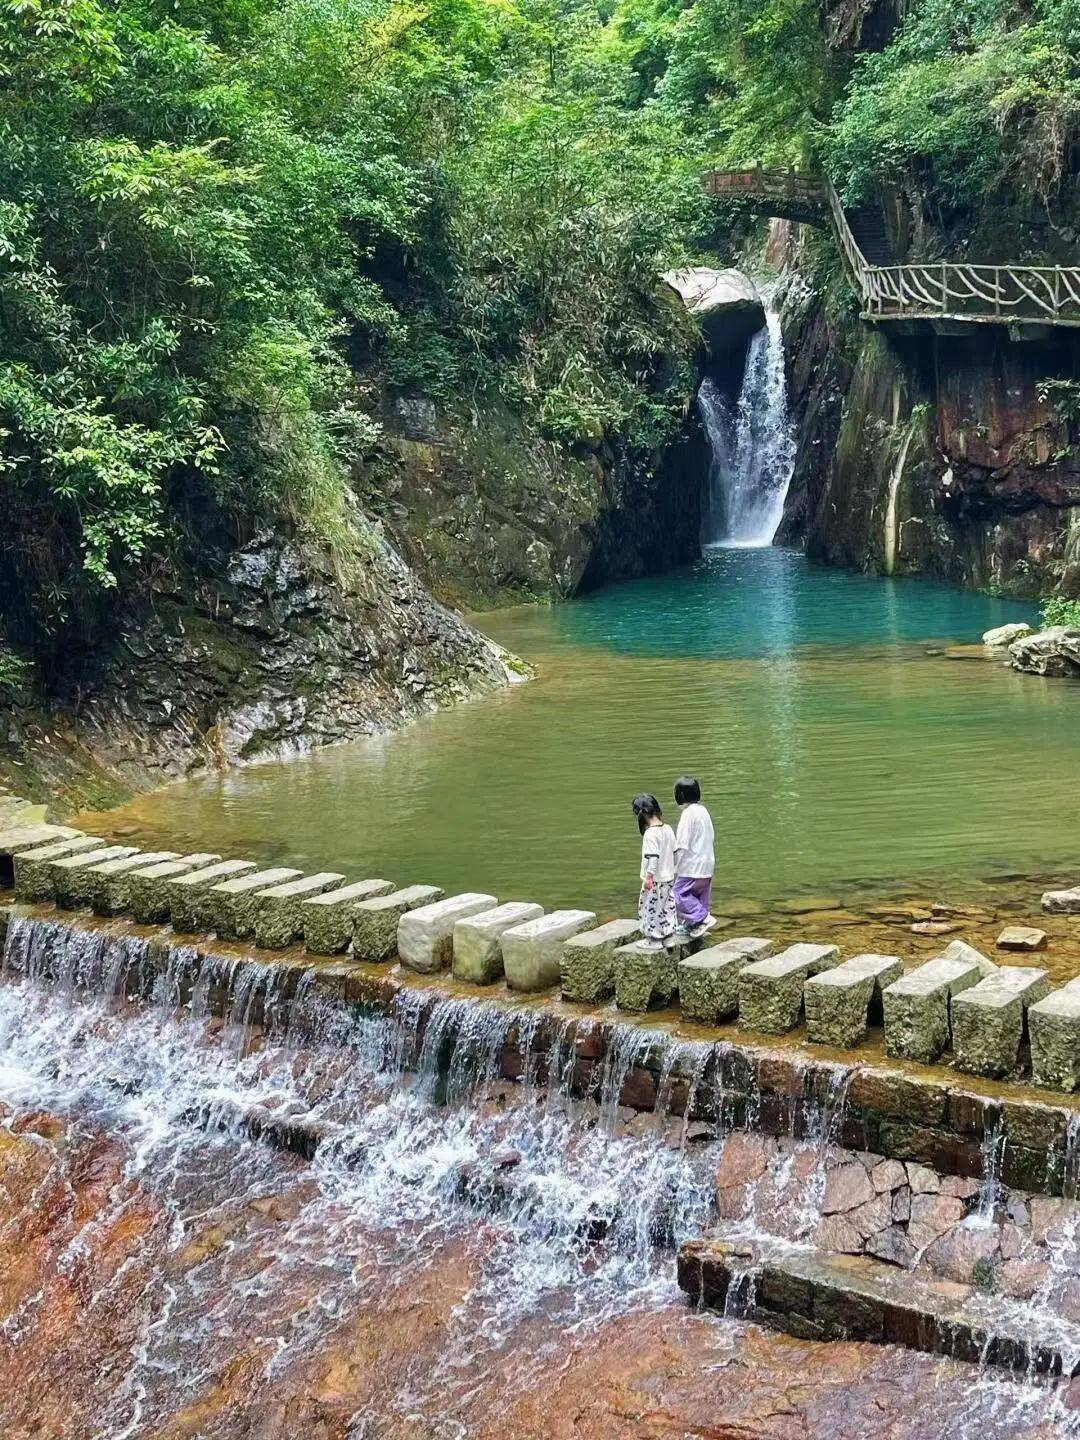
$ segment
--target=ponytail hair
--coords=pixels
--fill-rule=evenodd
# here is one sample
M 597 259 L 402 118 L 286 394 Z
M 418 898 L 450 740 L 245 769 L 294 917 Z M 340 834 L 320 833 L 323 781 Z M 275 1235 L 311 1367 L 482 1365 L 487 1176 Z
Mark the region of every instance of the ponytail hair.
M 643 836 L 650 822 L 653 818 L 662 819 L 662 808 L 654 795 L 644 792 L 635 796 L 632 803 L 632 810 L 638 821 L 639 831 Z

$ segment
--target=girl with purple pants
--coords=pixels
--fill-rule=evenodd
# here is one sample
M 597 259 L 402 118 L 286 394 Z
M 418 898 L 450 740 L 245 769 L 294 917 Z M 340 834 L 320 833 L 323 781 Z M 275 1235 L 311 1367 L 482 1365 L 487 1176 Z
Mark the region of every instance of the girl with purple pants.
M 707 809 L 700 803 L 701 793 L 698 780 L 684 775 L 675 784 L 675 799 L 682 812 L 678 823 L 675 846 L 675 902 L 680 922 L 679 931 L 692 939 L 699 939 L 716 924 L 710 914 L 712 880 L 715 868 L 713 823 Z

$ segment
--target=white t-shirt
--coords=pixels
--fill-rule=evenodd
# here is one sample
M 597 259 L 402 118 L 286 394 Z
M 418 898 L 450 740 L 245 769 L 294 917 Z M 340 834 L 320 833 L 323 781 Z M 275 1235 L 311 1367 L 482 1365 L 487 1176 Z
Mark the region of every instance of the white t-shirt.
M 642 840 L 641 878 L 643 882 L 651 867 L 654 878 L 658 883 L 671 883 L 675 877 L 675 834 L 670 826 L 665 823 L 658 826 L 650 826 L 645 829 Z
M 685 807 L 680 816 L 675 844 L 677 873 L 680 877 L 693 878 L 711 878 L 715 869 L 714 840 L 714 827 L 708 811 L 701 803 L 694 803 Z

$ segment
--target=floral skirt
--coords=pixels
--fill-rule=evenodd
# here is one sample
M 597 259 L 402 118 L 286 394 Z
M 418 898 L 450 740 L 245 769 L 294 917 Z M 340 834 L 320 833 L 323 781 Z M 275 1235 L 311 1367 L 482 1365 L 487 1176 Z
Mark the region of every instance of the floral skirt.
M 664 940 L 673 936 L 678 925 L 673 882 L 657 882 L 650 890 L 642 886 L 639 898 L 638 915 L 643 937 L 654 940 Z

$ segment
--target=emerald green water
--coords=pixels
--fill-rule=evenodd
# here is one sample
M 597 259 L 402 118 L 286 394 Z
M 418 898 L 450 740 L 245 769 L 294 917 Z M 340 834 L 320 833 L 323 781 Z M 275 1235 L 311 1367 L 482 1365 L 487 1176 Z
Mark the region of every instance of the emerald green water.
M 422 720 L 399 733 L 158 791 L 116 816 L 136 838 L 347 872 L 351 879 L 376 873 L 401 883 L 420 881 L 612 913 L 627 909 L 636 895 L 638 840 L 629 801 L 642 788 L 669 799 L 673 779 L 684 770 L 698 775 L 717 824 L 719 894 L 768 900 L 799 891 L 899 891 L 924 885 L 949 895 L 1001 872 L 1067 871 L 1076 848 L 1080 750 L 1076 743 L 1080 686 L 1019 675 L 997 664 L 927 654 L 927 650 L 976 640 L 990 625 L 1034 617 L 1032 607 L 916 580 L 883 580 L 815 567 L 794 553 L 777 550 L 715 550 L 687 571 L 598 593 L 559 607 L 524 607 L 481 617 L 484 630 L 538 667 L 537 680 Z

